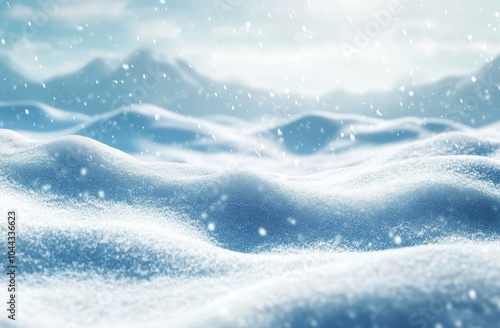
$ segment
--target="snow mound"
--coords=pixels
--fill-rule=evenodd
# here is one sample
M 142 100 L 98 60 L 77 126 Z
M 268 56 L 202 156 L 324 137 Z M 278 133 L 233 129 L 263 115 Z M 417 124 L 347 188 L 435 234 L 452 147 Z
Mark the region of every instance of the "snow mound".
M 370 118 L 364 118 L 354 115 L 340 115 L 321 112 L 298 116 L 279 126 L 273 128 L 268 133 L 276 136 L 275 131 L 279 131 L 279 140 L 287 150 L 293 153 L 304 155 L 312 154 L 320 151 L 327 146 L 346 149 L 363 145 L 382 145 L 417 140 L 437 133 L 466 130 L 464 126 L 450 121 L 435 119 L 404 118 L 390 121 Z
M 153 140 L 165 150 L 182 151 L 214 163 L 227 152 L 200 150 L 196 146 L 217 144 L 245 164 L 231 168 L 160 162 L 144 162 L 96 140 L 81 136 L 62 136 L 48 140 L 34 140 L 9 130 L 0 130 L 0 196 L 3 212 L 15 207 L 19 214 L 19 262 L 22 272 L 20 311 L 24 327 L 188 327 L 396 327 L 467 326 L 495 327 L 500 317 L 500 260 L 500 139 L 495 125 L 472 130 L 441 120 L 428 121 L 411 118 L 389 121 L 318 114 L 299 117 L 278 125 L 270 123 L 254 126 L 238 121 L 210 123 L 146 106 L 110 113 L 109 120 L 96 116 L 77 130 L 83 135 L 105 121 L 120 122 L 110 136 L 123 140 L 142 129 L 172 132 L 169 142 Z M 239 140 L 256 137 L 256 162 L 251 162 L 248 149 L 237 147 Z M 177 134 L 176 129 L 205 134 L 205 139 Z M 339 146 L 344 138 L 346 150 L 334 156 L 328 148 Z M 0 327 L 15 327 L 1 318 Z M 295 148 L 298 140 L 304 140 L 303 147 Z M 257 161 L 268 163 L 264 171 Z
M 2 102 L 0 105 L 0 128 L 6 128 L 14 130 L 30 132 L 48 132 L 64 130 L 85 122 L 89 120 L 89 116 L 82 114 L 63 111 L 38 102 Z
M 132 154 L 140 151 L 146 142 L 160 146 L 182 147 L 202 152 L 208 152 L 212 149 L 228 149 L 225 145 L 214 138 L 214 132 L 223 137 L 229 135 L 233 130 L 226 127 L 199 119 L 189 118 L 152 105 L 142 105 L 144 106 L 125 107 L 97 117 L 87 123 L 83 128 L 79 128 L 74 134 L 89 137 L 121 150 Z

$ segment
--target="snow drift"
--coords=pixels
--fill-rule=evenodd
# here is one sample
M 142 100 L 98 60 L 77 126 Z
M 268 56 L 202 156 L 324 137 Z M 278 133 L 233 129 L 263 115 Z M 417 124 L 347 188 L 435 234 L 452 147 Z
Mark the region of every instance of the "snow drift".
M 500 138 L 496 125 L 474 130 L 443 120 L 423 120 L 410 118 L 388 121 L 318 113 L 254 127 L 242 122 L 206 122 L 150 109 L 126 114 L 122 110 L 109 114 L 116 129 L 103 142 L 127 145 L 134 129 L 157 127 L 156 135 L 179 127 L 187 131 L 182 140 L 153 140 L 167 156 L 179 151 L 212 164 L 203 166 L 186 163 L 144 162 L 85 136 L 61 136 L 44 140 L 29 139 L 9 130 L 0 130 L 0 197 L 5 207 L 19 209 L 22 276 L 20 298 L 21 324 L 25 327 L 199 327 L 493 327 L 500 321 L 500 239 Z M 104 118 L 88 119 L 77 131 L 81 134 Z M 237 162 L 232 167 L 216 165 L 226 155 Z M 141 140 L 128 152 L 136 157 L 147 140 Z M 237 148 L 242 140 L 257 140 L 255 147 Z M 39 130 L 26 135 L 43 137 Z M 15 327 L 3 320 L 1 326 Z M 200 144 L 220 147 L 199 148 Z

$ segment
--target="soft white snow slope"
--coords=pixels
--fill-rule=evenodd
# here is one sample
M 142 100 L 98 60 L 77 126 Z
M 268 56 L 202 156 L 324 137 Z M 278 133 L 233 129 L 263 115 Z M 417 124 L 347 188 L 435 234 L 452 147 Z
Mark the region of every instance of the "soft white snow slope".
M 159 158 L 189 155 L 201 166 L 187 163 L 145 162 L 84 136 L 62 136 L 45 140 L 30 139 L 10 130 L 0 130 L 0 185 L 1 213 L 15 207 L 19 212 L 19 240 L 22 277 L 20 282 L 19 321 L 12 325 L 1 315 L 0 327 L 394 327 L 498 327 L 500 314 L 500 137 L 498 124 L 475 130 L 442 120 L 427 121 L 411 118 L 389 121 L 316 113 L 279 122 L 261 122 L 261 127 L 238 121 L 204 122 L 149 108 L 115 112 L 104 121 L 121 123 L 99 124 L 100 117 L 90 119 L 78 134 L 114 126 L 104 143 L 128 145 L 127 137 L 136 138 L 135 129 L 166 131 L 183 128 L 185 140 L 171 144 L 167 140 L 148 140 L 161 148 Z M 147 155 L 138 144 L 126 151 L 138 158 Z M 248 139 L 256 141 L 256 146 L 237 148 Z M 54 136 L 31 130 L 29 136 Z

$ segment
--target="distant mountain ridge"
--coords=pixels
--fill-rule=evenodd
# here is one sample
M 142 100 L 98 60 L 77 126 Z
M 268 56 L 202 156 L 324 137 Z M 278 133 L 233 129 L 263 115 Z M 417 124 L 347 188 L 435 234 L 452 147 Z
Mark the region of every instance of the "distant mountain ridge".
M 298 112 L 300 108 L 300 97 L 272 97 L 268 91 L 258 90 L 234 83 L 225 83 L 214 81 L 197 73 L 189 64 L 180 60 L 172 64 L 162 60 L 149 50 L 140 49 L 126 58 L 116 67 L 109 66 L 103 59 L 95 59 L 75 73 L 56 77 L 42 84 L 33 82 L 20 76 L 0 80 L 0 101 L 38 101 L 57 108 L 93 115 L 100 114 L 125 106 L 144 103 L 150 103 L 186 115 L 200 116 L 221 114 L 248 118 L 275 111 Z M 7 64 L 0 63 L 0 75 L 13 75 Z
M 105 113 L 121 107 L 144 103 L 149 103 L 184 115 L 201 116 L 223 115 L 255 120 L 264 115 L 274 118 L 288 118 L 291 114 L 312 110 L 320 110 L 341 113 L 360 114 L 374 117 L 395 118 L 407 116 L 447 118 L 470 125 L 483 125 L 500 120 L 500 57 L 486 65 L 474 75 L 447 78 L 437 82 L 421 86 L 400 88 L 387 92 L 373 92 L 362 95 L 354 95 L 340 91 L 331 92 L 318 99 L 305 97 L 295 94 L 283 94 L 253 88 L 237 83 L 215 81 L 199 73 L 187 62 L 180 60 L 170 63 L 148 49 L 139 49 L 121 61 L 113 64 L 101 59 L 94 59 L 81 69 L 73 73 L 56 77 L 44 83 L 35 83 L 24 77 L 13 68 L 8 58 L 0 57 L 0 101 L 37 101 L 65 110 L 93 115 Z

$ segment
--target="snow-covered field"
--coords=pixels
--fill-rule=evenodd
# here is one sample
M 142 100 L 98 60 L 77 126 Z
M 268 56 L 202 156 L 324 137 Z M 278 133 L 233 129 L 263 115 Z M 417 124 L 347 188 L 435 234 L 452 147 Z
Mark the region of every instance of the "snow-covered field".
M 19 254 L 22 276 L 19 282 L 19 322 L 10 323 L 2 316 L 1 327 L 371 327 L 498 327 L 500 316 L 500 127 L 496 122 L 477 129 L 442 119 L 401 118 L 393 120 L 372 119 L 361 116 L 311 112 L 276 121 L 244 121 L 237 119 L 206 119 L 183 116 L 152 105 L 135 106 L 93 117 L 65 112 L 37 102 L 4 109 L 0 134 L 0 197 L 3 214 L 13 208 L 19 211 Z
M 0 328 L 500 328 L 500 0 L 293 0 L 285 1 L 249 0 L 110 0 L 0 0 L 0 305 Z
M 338 90 L 319 95 L 306 95 L 307 87 L 273 91 L 234 81 L 219 81 L 199 72 L 183 58 L 172 61 L 148 49 L 139 49 L 123 59 L 94 59 L 81 69 L 40 82 L 25 77 L 9 57 L 0 52 L 0 216 L 17 209 L 17 321 L 0 316 L 0 327 L 52 328 L 117 327 L 247 327 L 251 328 L 354 327 L 434 327 L 500 327 L 500 59 L 481 57 L 482 66 L 475 73 L 453 76 L 420 84 L 405 80 L 392 87 L 357 93 Z M 1 302 L 8 300 L 6 273 L 4 282 Z M 7 224 L 1 224 L 2 246 L 6 243 Z

